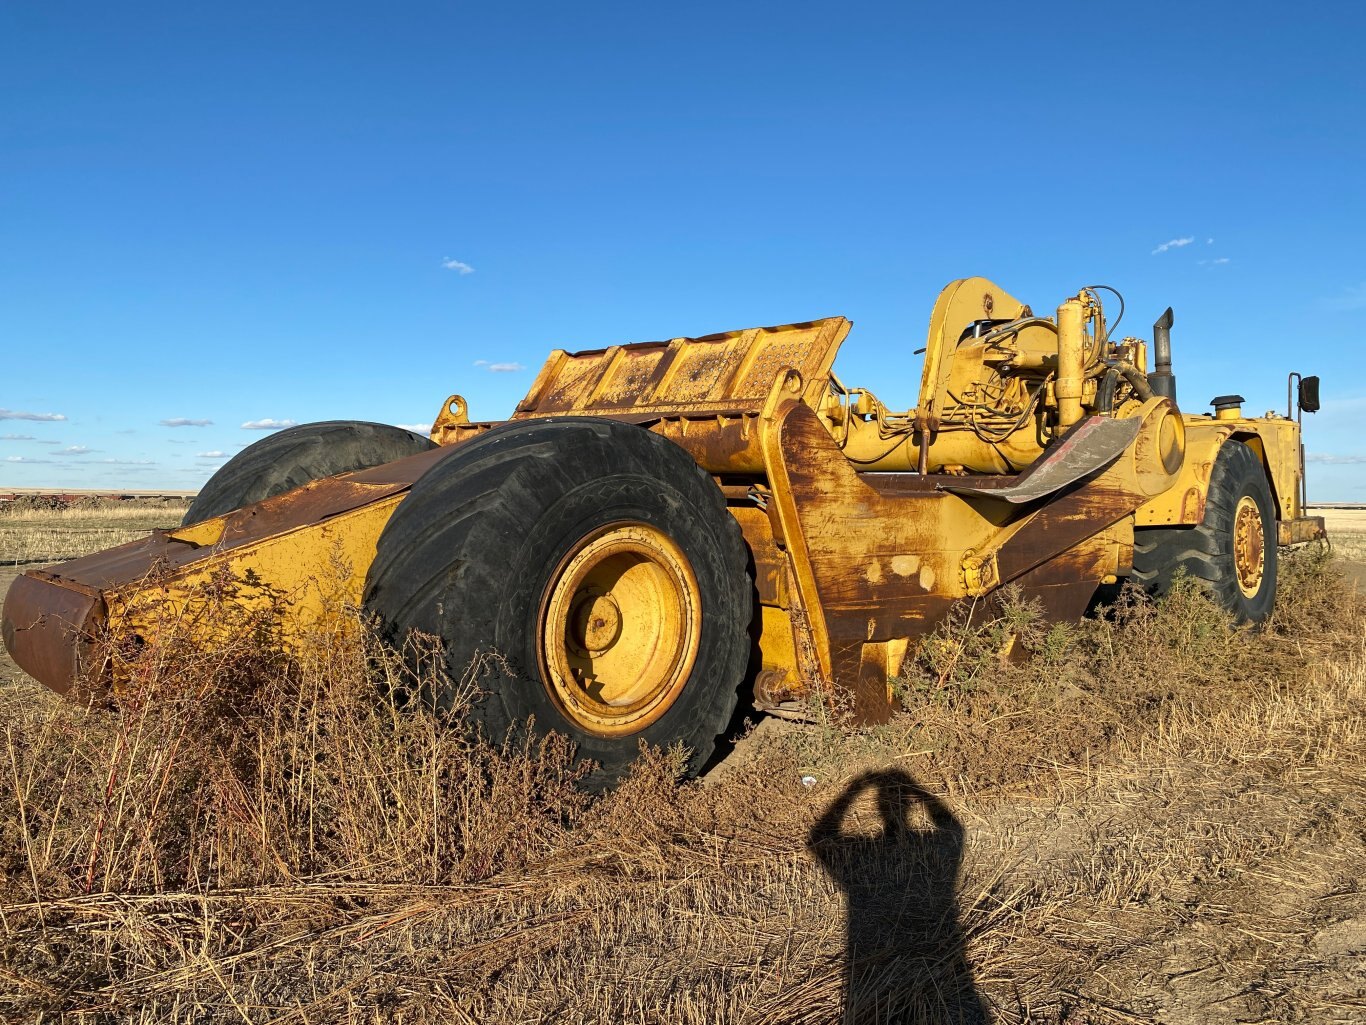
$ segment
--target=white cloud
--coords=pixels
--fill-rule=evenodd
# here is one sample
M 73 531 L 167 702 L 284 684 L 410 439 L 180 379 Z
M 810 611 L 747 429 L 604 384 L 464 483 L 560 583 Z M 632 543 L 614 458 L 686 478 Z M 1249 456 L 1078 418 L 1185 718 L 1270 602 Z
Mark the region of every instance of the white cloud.
M 520 372 L 526 369 L 520 362 L 499 362 L 488 365 L 488 371 L 495 373 Z
M 50 463 L 52 460 L 40 459 L 35 459 L 22 456 L 10 456 L 6 458 L 6 462 L 13 463 L 33 464 L 38 463 Z
M 275 430 L 297 426 L 297 422 L 290 419 L 263 418 L 258 420 L 250 420 L 241 424 L 241 429 L 258 430 Z
M 1317 463 L 1339 465 L 1356 464 L 1366 464 L 1366 454 L 1349 454 L 1343 455 L 1323 453 L 1308 453 L 1305 461 Z
M 212 419 L 205 419 L 176 417 L 178 418 L 173 418 L 163 419 L 159 422 L 161 426 L 176 428 L 181 427 L 205 427 L 213 424 Z
M 59 422 L 66 421 L 67 417 L 63 414 L 55 413 L 36 413 L 24 411 L 19 411 L 0 408 L 0 420 L 21 420 L 41 422 Z
M 0 435 L 0 440 L 9 441 L 37 441 L 36 437 L 30 435 L 12 434 Z
M 197 453 L 197 458 L 208 459 L 218 459 L 226 457 L 226 453 L 218 450 L 212 450 L 210 451 Z
M 150 460 L 129 460 L 114 458 L 107 458 L 97 461 L 103 465 L 116 465 L 128 467 L 135 466 L 152 466 L 156 465 L 154 461 Z
M 1230 258 L 1226 257 L 1220 257 L 1218 258 L 1198 260 L 1199 265 L 1204 266 L 1215 266 L 1227 264 L 1230 262 Z
M 1170 240 L 1156 247 L 1151 254 L 1156 255 L 1165 252 L 1171 249 L 1187 246 L 1195 241 L 1194 237 L 1182 237 Z
M 424 435 L 429 435 L 432 427 L 432 423 L 426 423 L 422 424 L 396 424 L 395 426 L 405 430 Z
M 64 455 L 82 455 L 97 451 L 83 445 L 73 445 L 65 448 L 55 454 Z
M 1212 245 L 1214 242 L 1214 238 L 1210 237 L 1206 237 L 1206 245 Z
M 454 271 L 463 276 L 473 273 L 474 269 L 471 265 L 449 257 L 445 257 L 441 262 L 441 266 L 446 269 Z

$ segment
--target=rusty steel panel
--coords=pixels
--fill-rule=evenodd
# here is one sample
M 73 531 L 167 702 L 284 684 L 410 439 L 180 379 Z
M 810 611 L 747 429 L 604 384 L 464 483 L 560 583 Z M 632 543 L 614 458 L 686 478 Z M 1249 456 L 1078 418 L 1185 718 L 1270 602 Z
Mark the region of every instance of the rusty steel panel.
M 881 474 L 861 476 L 853 470 L 813 412 L 795 401 L 784 409 L 776 424 L 777 450 L 770 465 L 771 487 L 783 519 L 784 533 L 807 613 L 825 644 L 825 660 L 833 685 L 854 694 L 856 711 L 865 719 L 880 719 L 891 712 L 886 673 L 877 669 L 888 660 L 870 647 L 923 636 L 941 619 L 954 600 L 1027 575 L 1031 587 L 1058 598 L 1057 614 L 1069 615 L 1121 561 L 1123 544 L 1119 538 L 1092 540 L 1143 502 L 1142 467 L 1129 460 L 1112 461 L 1111 469 L 1088 481 L 1076 483 L 1061 497 L 1027 510 L 1003 500 L 990 489 L 966 495 L 925 489 L 927 482 L 910 475 Z M 973 566 L 983 573 L 976 586 L 968 570 Z
M 667 342 L 649 342 L 573 353 L 557 350 L 547 359 L 525 399 L 518 406 L 512 419 L 571 414 L 657 413 L 662 415 L 693 412 L 732 413 L 757 410 L 785 369 L 793 369 L 823 389 L 825 378 L 851 325 L 846 319 L 837 317 L 810 322 L 722 333 L 698 338 L 676 338 Z
M 1100 579 L 1115 572 L 1118 567 L 1113 542 L 1102 542 L 1103 556 L 1090 555 L 1088 543 L 1131 512 L 1144 496 L 1114 481 L 1101 481 L 1049 504 L 1033 515 L 1027 528 L 1018 532 L 1005 542 L 995 557 L 999 583 L 1009 583 L 1028 577 L 1035 585 L 1065 583 L 1078 581 L 1089 582 L 1092 593 Z M 1054 618 L 1075 618 L 1065 611 L 1044 606 Z
M 721 415 L 697 417 L 671 416 L 645 421 L 650 430 L 667 438 L 689 453 L 702 469 L 713 474 L 760 474 L 764 470 L 760 428 L 757 413 L 743 413 L 736 415 Z
M 33 571 L 12 581 L 3 609 L 3 640 L 13 659 L 26 673 L 58 693 L 68 693 L 80 680 L 86 656 L 104 621 L 104 604 L 97 590 L 68 583 L 50 573 Z
M 1326 539 L 1327 535 L 1324 516 L 1306 516 L 1290 520 L 1279 521 L 1277 527 L 1278 544 L 1282 546 Z
M 655 401 L 667 397 L 668 401 L 684 405 L 694 404 L 724 395 L 743 358 L 746 341 L 754 336 L 754 332 L 747 332 L 712 343 L 693 344 L 679 348 L 667 380 L 661 379 L 660 386 L 650 397 Z
M 802 604 L 815 641 L 821 669 L 832 684 L 854 694 L 857 711 L 866 718 L 878 718 L 890 708 L 884 686 L 871 688 L 862 645 L 924 634 L 952 600 L 965 593 L 956 568 L 964 550 L 987 539 L 995 528 L 970 512 L 968 500 L 941 491 L 880 489 L 856 473 L 812 410 L 793 400 L 776 416 L 768 456 L 770 483 Z

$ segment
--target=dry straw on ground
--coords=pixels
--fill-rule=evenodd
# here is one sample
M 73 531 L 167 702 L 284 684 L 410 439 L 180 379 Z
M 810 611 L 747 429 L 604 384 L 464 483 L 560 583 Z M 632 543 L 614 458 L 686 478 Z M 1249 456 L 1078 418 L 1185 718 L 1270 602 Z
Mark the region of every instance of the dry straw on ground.
M 0 1012 L 13 1021 L 506 1022 L 836 1023 L 848 1000 L 870 1021 L 949 1021 L 983 1012 L 1002 1022 L 1360 1021 L 1366 1014 L 1365 842 L 1366 610 L 1323 558 L 1308 552 L 1285 562 L 1277 619 L 1261 634 L 1236 630 L 1198 594 L 1184 589 L 1159 608 L 1127 595 L 1107 620 L 1047 628 L 1029 603 L 1009 599 L 995 622 L 947 624 L 908 666 L 898 690 L 907 709 L 886 726 L 857 729 L 836 721 L 781 730 L 768 720 L 711 781 L 679 784 L 677 755 L 651 750 L 616 794 L 589 801 L 575 789 L 571 754 L 556 740 L 481 738 L 462 727 L 467 704 L 439 717 L 403 702 L 433 660 L 382 651 L 357 630 L 340 629 L 291 659 L 273 654 L 267 623 L 241 623 L 237 647 L 204 653 L 181 636 L 143 654 L 126 695 L 111 709 L 44 700 L 23 684 L 5 689 L 0 828 Z M 1007 632 L 1021 638 L 1011 658 L 1002 656 Z M 464 692 L 477 700 L 478 666 Z
M 1327 522 L 1335 553 L 1342 559 L 1357 562 L 1366 562 L 1366 508 L 1342 509 L 1321 509 L 1311 511 L 1322 512 Z
M 26 496 L 0 504 L 0 566 L 56 562 L 95 552 L 140 538 L 153 528 L 168 528 L 178 526 L 186 508 L 184 502 L 142 499 L 119 501 L 91 497 L 69 504 L 33 496 Z

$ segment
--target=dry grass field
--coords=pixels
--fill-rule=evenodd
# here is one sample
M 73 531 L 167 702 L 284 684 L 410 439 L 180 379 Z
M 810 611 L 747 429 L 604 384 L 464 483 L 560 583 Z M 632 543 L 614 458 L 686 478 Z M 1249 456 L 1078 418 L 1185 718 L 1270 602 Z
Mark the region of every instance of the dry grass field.
M 0 566 L 39 565 L 68 559 L 118 545 L 145 535 L 151 529 L 177 526 L 187 507 L 184 503 L 141 500 L 118 502 L 108 502 L 91 498 L 65 508 L 48 508 L 36 503 L 18 502 L 12 508 L 0 507 Z
M 1345 557 L 1360 561 L 1366 558 L 1366 508 L 1347 509 L 1337 508 L 1322 508 L 1316 511 L 1324 515 L 1336 549 Z
M 1366 585 L 1366 509 L 1343 509 L 1322 508 L 1312 511 L 1325 516 L 1335 556 L 1344 563 L 1348 575 L 1356 581 L 1359 586 Z
M 281 659 L 260 642 L 262 624 L 244 623 L 235 649 L 208 653 L 175 636 L 143 652 L 133 686 L 113 709 L 59 701 L 11 668 L 0 695 L 0 1016 L 15 1022 L 545 1022 L 790 1023 L 979 1021 L 1073 1023 L 1363 1022 L 1366 1005 L 1366 605 L 1328 553 L 1307 549 L 1284 560 L 1277 614 L 1264 632 L 1237 631 L 1198 594 L 1184 589 L 1159 607 L 1128 595 L 1104 620 L 1048 627 L 1029 604 L 1010 599 L 985 627 L 950 623 L 906 665 L 899 689 L 906 710 L 885 726 L 855 729 L 817 706 L 812 725 L 762 721 L 702 781 L 679 783 L 672 753 L 650 751 L 617 793 L 590 801 L 575 789 L 568 756 L 556 739 L 479 737 L 462 728 L 463 707 L 444 718 L 394 703 L 412 664 L 347 631 L 320 638 L 301 658 Z M 162 521 L 0 520 L 1 563 L 59 556 L 109 543 L 91 532 L 171 525 L 179 511 L 154 509 Z M 1336 551 L 1361 558 L 1354 532 L 1334 519 Z M 1029 658 L 1001 658 L 1006 635 L 1020 636 Z

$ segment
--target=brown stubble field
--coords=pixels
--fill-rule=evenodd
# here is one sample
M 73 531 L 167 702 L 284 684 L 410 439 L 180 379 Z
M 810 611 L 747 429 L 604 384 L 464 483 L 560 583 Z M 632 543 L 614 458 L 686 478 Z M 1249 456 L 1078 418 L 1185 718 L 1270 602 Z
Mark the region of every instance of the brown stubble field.
M 998 624 L 946 627 L 905 667 L 900 691 L 906 711 L 884 727 L 853 728 L 818 706 L 812 724 L 759 723 L 703 781 L 679 784 L 668 752 L 648 752 L 627 784 L 606 799 L 581 798 L 559 745 L 520 738 L 474 738 L 456 722 L 393 705 L 373 679 L 405 669 L 355 636 L 320 637 L 315 649 L 285 664 L 250 645 L 211 654 L 169 641 L 118 708 L 84 708 L 51 697 L 6 661 L 0 691 L 0 1014 L 11 1021 L 484 1022 L 838 1023 L 849 1001 L 870 1021 L 1130 1022 L 1355 1022 L 1366 1018 L 1366 608 L 1347 576 L 1366 564 L 1366 513 L 1329 513 L 1337 557 L 1302 551 L 1282 563 L 1283 599 L 1267 631 L 1233 631 L 1198 594 L 1180 592 L 1160 608 L 1128 599 L 1108 621 L 1049 628 L 1027 604 L 1008 603 Z M 0 588 L 27 566 L 103 547 L 179 520 L 179 508 L 0 517 Z M 1020 635 L 1030 658 L 1002 659 L 1003 634 Z

